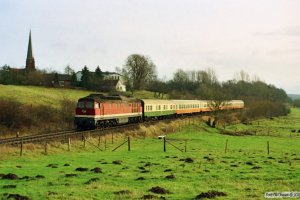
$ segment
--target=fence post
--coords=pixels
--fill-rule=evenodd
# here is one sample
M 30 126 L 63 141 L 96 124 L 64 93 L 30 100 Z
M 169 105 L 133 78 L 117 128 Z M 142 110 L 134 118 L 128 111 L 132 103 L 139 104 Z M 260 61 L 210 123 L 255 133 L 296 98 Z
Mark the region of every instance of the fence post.
M 48 142 L 46 140 L 45 145 L 44 151 L 45 149 L 45 155 L 49 154 L 48 153 Z
M 19 132 L 16 133 L 16 138 L 20 137 L 19 136 Z
M 100 147 L 101 141 L 101 136 L 99 134 L 98 141 L 98 147 Z
M 227 152 L 228 139 L 226 139 L 225 150 L 225 155 Z
M 130 136 L 128 136 L 128 150 L 129 152 L 131 148 L 130 143 Z
M 71 147 L 71 138 L 68 138 L 68 151 L 70 151 Z
M 105 151 L 107 149 L 106 140 L 106 135 L 105 138 L 104 143 L 105 147 Z
M 164 145 L 164 152 L 166 152 L 166 139 L 167 138 L 163 137 Z
M 86 145 L 86 137 L 83 137 L 83 143 L 84 141 L 83 146 L 85 149 Z
M 23 140 L 21 140 L 20 152 L 20 156 L 22 156 L 23 152 Z
M 267 141 L 267 150 L 269 156 L 269 141 Z
M 185 152 L 187 152 L 187 140 L 185 140 Z

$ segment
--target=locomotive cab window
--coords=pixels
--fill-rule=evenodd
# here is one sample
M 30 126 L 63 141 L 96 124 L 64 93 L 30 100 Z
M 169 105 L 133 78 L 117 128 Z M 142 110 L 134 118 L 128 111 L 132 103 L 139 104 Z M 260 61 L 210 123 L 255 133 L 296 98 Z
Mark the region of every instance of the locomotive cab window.
M 86 102 L 86 108 L 94 108 L 94 103 L 92 102 Z
M 77 107 L 80 108 L 84 108 L 84 102 L 78 102 Z

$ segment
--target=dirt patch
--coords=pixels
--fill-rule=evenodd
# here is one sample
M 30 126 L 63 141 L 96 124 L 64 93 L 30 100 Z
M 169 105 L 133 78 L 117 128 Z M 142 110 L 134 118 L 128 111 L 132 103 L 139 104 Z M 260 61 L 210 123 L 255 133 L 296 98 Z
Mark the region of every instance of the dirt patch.
M 214 159 L 215 158 L 211 158 L 207 156 L 202 157 L 208 161 L 213 161 Z
M 186 158 L 185 161 L 187 163 L 193 163 L 195 161 L 191 158 Z
M 66 177 L 76 177 L 78 175 L 76 174 L 65 174 Z
M 159 197 L 149 194 L 145 195 L 140 199 L 156 199 Z
M 148 167 L 154 164 L 150 163 L 152 162 L 147 162 L 144 166 L 144 167 Z
M 86 184 L 90 184 L 94 182 L 96 182 L 100 180 L 99 178 L 91 178 L 90 180 L 85 183 Z
M 57 192 L 49 191 L 48 192 L 48 196 L 57 195 L 59 194 Z
M 5 185 L 4 184 L 3 189 L 12 189 L 18 187 L 15 185 Z
M 244 164 L 252 166 L 253 165 L 254 165 L 252 161 L 248 161 Z
M 6 179 L 13 180 L 19 179 L 19 178 L 16 174 L 10 173 L 7 174 L 2 176 L 2 179 Z
M 58 164 L 48 164 L 47 167 L 54 168 L 58 168 Z
M 274 159 L 276 158 L 270 157 L 266 157 L 269 159 Z
M 8 194 L 7 197 L 7 199 L 24 200 L 30 200 L 30 198 L 26 196 L 23 196 L 19 194 Z
M 36 177 L 34 178 L 39 179 L 44 179 L 46 177 L 42 175 L 36 175 Z
M 69 166 L 71 165 L 67 163 L 65 164 L 63 165 L 65 166 Z
M 0 173 L 0 178 L 2 178 L 5 174 Z
M 164 170 L 164 172 L 171 172 L 173 170 L 171 169 L 168 169 Z
M 259 166 L 256 166 L 252 167 L 252 169 L 261 169 L 261 167 Z
M 119 160 L 116 160 L 111 163 L 118 165 L 121 165 L 123 161 Z
M 149 173 L 151 171 L 147 170 L 143 170 L 139 173 Z
M 171 175 L 168 175 L 164 178 L 169 179 L 175 179 L 175 177 L 172 173 Z
M 122 190 L 120 191 L 114 192 L 115 195 L 128 195 L 132 194 L 132 192 L 128 190 Z
M 240 131 L 234 132 L 226 130 L 221 130 L 221 134 L 235 136 L 240 136 L 251 135 L 255 135 L 255 132 L 249 131 L 250 130 Z
M 189 158 L 181 159 L 178 161 L 183 161 L 187 163 L 193 163 L 195 161 L 193 159 L 188 157 Z
M 18 168 L 22 168 L 22 166 L 18 166 L 20 165 L 16 166 Z
M 145 178 L 143 177 L 139 177 L 135 180 L 145 180 Z
M 153 187 L 147 191 L 149 191 L 157 194 L 164 194 L 171 193 L 169 191 L 161 187 L 157 186 L 155 187 Z
M 79 167 L 74 170 L 78 171 L 83 172 L 85 171 L 88 171 L 90 169 L 87 168 Z
M 141 166 L 139 167 L 138 168 L 138 169 L 143 170 L 145 170 L 145 167 Z
M 233 164 L 229 166 L 233 167 L 238 167 L 238 165 L 236 164 Z
M 26 180 L 27 181 L 35 179 L 33 177 L 25 176 L 19 179 Z
M 102 169 L 98 167 L 93 168 L 95 169 L 91 169 L 91 171 L 94 171 L 96 173 L 102 173 Z
M 213 198 L 223 196 L 227 196 L 227 194 L 226 193 L 212 190 L 211 191 L 205 192 L 200 193 L 200 194 L 195 197 L 196 200 L 204 198 L 212 199 Z

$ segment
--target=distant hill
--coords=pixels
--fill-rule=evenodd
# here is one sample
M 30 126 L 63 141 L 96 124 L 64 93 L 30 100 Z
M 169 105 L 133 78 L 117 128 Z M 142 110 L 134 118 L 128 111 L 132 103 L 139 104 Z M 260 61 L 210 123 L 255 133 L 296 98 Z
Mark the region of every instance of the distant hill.
M 300 94 L 288 94 L 289 97 L 294 100 L 296 99 L 300 99 Z

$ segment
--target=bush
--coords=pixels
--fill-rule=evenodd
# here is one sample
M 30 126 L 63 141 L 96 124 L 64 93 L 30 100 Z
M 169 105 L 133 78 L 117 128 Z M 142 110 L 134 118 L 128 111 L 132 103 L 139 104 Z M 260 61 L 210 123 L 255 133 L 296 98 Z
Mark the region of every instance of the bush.
M 13 99 L 0 99 L 0 108 L 1 112 L 0 119 L 0 124 L 5 126 L 9 128 L 13 128 L 14 127 L 19 128 L 25 116 L 23 111 L 22 106 L 19 102 Z

